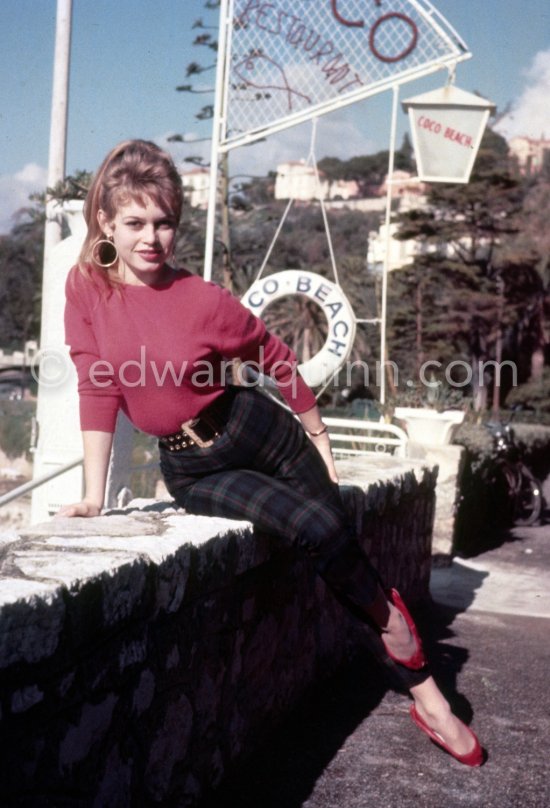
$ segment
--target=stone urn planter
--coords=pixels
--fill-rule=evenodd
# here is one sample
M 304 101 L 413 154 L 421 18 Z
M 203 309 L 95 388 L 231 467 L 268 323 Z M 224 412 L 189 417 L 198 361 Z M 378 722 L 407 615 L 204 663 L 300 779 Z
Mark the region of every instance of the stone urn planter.
M 410 440 L 415 443 L 434 445 L 445 445 L 451 442 L 456 427 L 464 421 L 464 412 L 460 410 L 446 410 L 441 412 L 428 408 L 404 407 L 396 407 L 394 411 L 395 418 L 403 422 Z

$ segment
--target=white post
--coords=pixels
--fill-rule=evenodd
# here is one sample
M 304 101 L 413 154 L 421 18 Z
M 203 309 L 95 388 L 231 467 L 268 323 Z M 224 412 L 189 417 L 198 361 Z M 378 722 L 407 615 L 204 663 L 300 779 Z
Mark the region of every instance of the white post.
M 215 233 L 215 220 L 218 179 L 218 167 L 220 148 L 220 143 L 225 113 L 223 100 L 224 94 L 225 65 L 228 22 L 228 0 L 221 0 L 216 73 L 215 98 L 213 118 L 212 137 L 210 163 L 210 181 L 205 241 L 204 275 L 205 280 L 210 280 L 212 275 L 213 252 Z
M 57 0 L 56 31 L 51 114 L 48 172 L 47 185 L 51 188 L 64 179 L 66 158 L 66 143 L 71 32 L 72 0 Z M 54 201 L 47 200 L 43 267 L 46 268 L 52 248 L 61 241 L 61 218 L 58 207 Z M 44 277 L 44 290 L 48 286 Z
M 385 221 L 386 234 L 385 253 L 383 267 L 381 312 L 380 329 L 380 362 L 381 366 L 380 379 L 380 403 L 385 404 L 386 388 L 385 364 L 386 360 L 386 334 L 387 312 L 387 287 L 390 262 L 391 238 L 390 228 L 393 187 L 392 179 L 394 168 L 394 159 L 396 136 L 397 114 L 399 90 L 399 85 L 393 85 L 392 111 L 388 167 Z
M 80 203 L 71 217 L 71 236 L 62 242 L 63 207 L 52 200 L 47 200 L 43 267 L 40 352 L 40 380 L 36 414 L 38 439 L 34 451 L 33 478 L 38 478 L 74 461 L 83 454 L 78 421 L 78 400 L 76 394 L 76 379 L 64 343 L 63 324 L 64 284 L 67 272 L 76 260 L 85 232 Z M 52 187 L 64 179 L 65 173 L 72 0 L 57 0 L 57 12 L 52 97 L 48 177 L 48 187 Z M 82 468 L 77 466 L 66 474 L 34 490 L 32 497 L 31 522 L 44 521 L 64 503 L 80 499 L 82 494 Z

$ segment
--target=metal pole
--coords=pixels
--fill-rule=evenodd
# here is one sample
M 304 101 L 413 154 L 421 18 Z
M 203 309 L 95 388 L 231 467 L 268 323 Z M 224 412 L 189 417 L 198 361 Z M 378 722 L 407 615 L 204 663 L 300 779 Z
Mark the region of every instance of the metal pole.
M 49 153 L 47 185 L 51 188 L 64 179 L 65 173 L 72 6 L 72 0 L 57 0 L 55 45 L 53 71 Z M 36 416 L 39 429 L 39 438 L 34 457 L 33 472 L 35 480 L 40 478 L 45 469 L 61 465 L 67 456 L 71 459 L 71 447 L 75 442 L 72 428 L 67 429 L 67 423 L 71 423 L 71 407 L 59 390 L 39 384 Z M 58 332 L 62 308 L 64 277 L 54 257 L 62 238 L 62 207 L 47 195 L 42 286 L 41 325 L 40 350 L 52 347 L 58 341 L 52 336 Z M 31 522 L 42 521 L 49 516 L 46 488 L 33 488 Z M 82 472 L 76 472 L 64 480 L 66 496 L 75 501 L 81 498 Z M 78 448 L 73 445 L 74 455 L 82 451 L 81 442 L 78 438 Z M 56 441 L 55 434 L 63 435 L 61 446 Z M 61 338 L 55 349 L 64 350 Z
M 83 458 L 81 457 L 58 468 L 51 472 L 41 476 L 21 485 L 4 495 L 0 497 L 0 507 L 32 490 L 78 466 L 83 463 Z
M 393 85 L 392 111 L 389 152 L 385 220 L 386 234 L 385 253 L 383 265 L 381 312 L 380 328 L 381 332 L 380 341 L 380 362 L 381 366 L 380 381 L 380 403 L 385 404 L 386 386 L 385 366 L 386 358 L 386 335 L 387 313 L 387 286 L 390 263 L 391 236 L 390 229 L 392 196 L 393 192 L 393 184 L 392 180 L 394 168 L 394 159 L 396 136 L 397 115 L 399 91 L 399 85 Z
M 69 73 L 71 30 L 72 0 L 57 0 L 56 33 L 55 46 L 51 114 L 48 171 L 47 185 L 50 189 L 64 178 L 65 174 Z M 46 268 L 51 251 L 61 240 L 62 231 L 61 220 L 53 200 L 47 198 L 44 252 L 44 268 Z
M 229 0 L 221 0 L 216 73 L 215 98 L 213 117 L 212 137 L 210 163 L 210 180 L 205 240 L 204 279 L 209 281 L 212 276 L 213 250 L 215 234 L 215 220 L 218 178 L 218 164 L 220 149 L 220 143 L 225 112 L 223 103 L 226 49 L 228 23 L 228 6 Z

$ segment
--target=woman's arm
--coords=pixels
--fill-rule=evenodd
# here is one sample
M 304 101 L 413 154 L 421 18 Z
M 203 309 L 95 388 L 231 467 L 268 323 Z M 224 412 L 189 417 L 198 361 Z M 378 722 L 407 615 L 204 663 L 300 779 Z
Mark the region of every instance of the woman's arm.
M 210 285 L 210 293 L 216 304 L 209 320 L 209 333 L 214 336 L 213 346 L 221 356 L 241 359 L 245 365 L 250 363 L 274 381 L 289 406 L 298 416 L 304 428 L 323 458 L 330 477 L 336 483 L 338 480 L 330 445 L 328 433 L 324 428 L 314 394 L 299 373 L 297 358 L 294 352 L 276 336 L 266 331 L 265 324 L 247 309 L 229 292 Z
M 85 494 L 82 501 L 64 506 L 58 511 L 57 516 L 75 517 L 73 516 L 91 517 L 99 515 L 103 506 L 109 461 L 113 438 L 113 433 L 97 431 L 83 431 Z
M 321 455 L 327 467 L 330 478 L 334 482 L 338 482 L 338 478 L 330 445 L 327 427 L 323 423 L 319 409 L 317 405 L 298 415 L 303 427 L 310 438 Z

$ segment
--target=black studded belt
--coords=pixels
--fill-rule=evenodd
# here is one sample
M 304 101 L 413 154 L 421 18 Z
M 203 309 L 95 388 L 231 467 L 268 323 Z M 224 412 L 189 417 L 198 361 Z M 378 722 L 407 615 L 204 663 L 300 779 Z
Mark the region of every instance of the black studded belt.
M 226 422 L 227 408 L 222 401 L 218 398 L 197 417 L 181 423 L 179 431 L 159 438 L 159 443 L 165 448 L 172 452 L 179 451 L 186 448 L 194 446 L 201 448 L 209 448 L 223 432 Z M 225 399 L 225 395 L 219 398 Z

